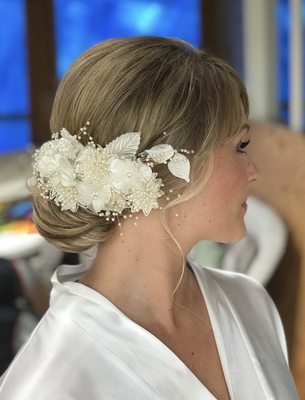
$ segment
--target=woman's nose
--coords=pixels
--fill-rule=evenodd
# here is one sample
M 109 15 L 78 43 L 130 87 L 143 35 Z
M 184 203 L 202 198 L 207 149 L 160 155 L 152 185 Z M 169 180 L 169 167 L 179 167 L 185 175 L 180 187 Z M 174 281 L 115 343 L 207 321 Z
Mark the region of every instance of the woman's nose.
M 257 167 L 249 156 L 248 157 L 248 176 L 249 182 L 257 181 L 257 180 L 259 176 L 259 171 Z

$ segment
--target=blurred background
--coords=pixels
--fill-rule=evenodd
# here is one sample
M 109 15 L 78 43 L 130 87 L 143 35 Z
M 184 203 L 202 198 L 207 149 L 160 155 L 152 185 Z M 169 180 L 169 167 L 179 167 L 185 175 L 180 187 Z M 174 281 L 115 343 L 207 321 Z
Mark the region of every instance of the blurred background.
M 82 255 L 62 253 L 45 242 L 37 233 L 31 222 L 31 205 L 25 183 L 31 172 L 31 158 L 36 146 L 50 139 L 49 118 L 53 99 L 58 83 L 70 65 L 82 52 L 96 43 L 109 38 L 145 35 L 156 35 L 182 38 L 229 62 L 237 71 L 246 84 L 250 99 L 250 124 L 253 137 L 249 152 L 260 170 L 262 178 L 253 186 L 246 221 L 249 235 L 240 242 L 229 246 L 208 242 L 199 242 L 191 252 L 204 264 L 247 273 L 265 285 L 279 309 L 286 333 L 291 366 L 301 399 L 305 399 L 305 201 L 304 74 L 304 38 L 305 0 L 74 0 L 0 0 L 0 277 L 0 375 L 47 308 L 50 286 L 50 277 L 55 268 L 63 262 L 75 264 L 82 261 Z

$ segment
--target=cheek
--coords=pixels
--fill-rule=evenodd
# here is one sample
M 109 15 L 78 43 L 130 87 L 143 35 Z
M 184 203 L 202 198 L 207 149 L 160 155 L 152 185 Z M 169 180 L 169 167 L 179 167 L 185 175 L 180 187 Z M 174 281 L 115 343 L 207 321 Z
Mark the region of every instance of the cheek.
M 236 198 L 238 202 L 242 196 L 242 201 L 246 200 L 244 197 L 247 190 L 248 182 L 245 159 L 241 156 L 240 158 L 234 159 L 230 162 L 226 163 L 226 168 L 220 167 L 215 169 L 210 181 L 207 186 L 207 189 L 213 197 L 215 201 L 223 203 L 227 203 L 228 201 L 232 201 Z

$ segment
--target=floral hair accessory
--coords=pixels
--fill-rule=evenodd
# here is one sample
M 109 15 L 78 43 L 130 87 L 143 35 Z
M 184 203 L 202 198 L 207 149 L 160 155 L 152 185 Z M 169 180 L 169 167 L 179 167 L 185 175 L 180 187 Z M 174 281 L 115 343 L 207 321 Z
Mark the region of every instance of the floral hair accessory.
M 139 154 L 137 152 L 140 142 L 141 132 L 132 132 L 123 134 L 112 141 L 104 147 L 94 143 L 92 137 L 88 134 L 87 128 L 91 124 L 87 122 L 76 135 L 72 135 L 63 127 L 60 132 L 52 133 L 52 139 L 41 146 L 34 154 L 33 175 L 28 184 L 40 188 L 42 197 L 54 201 L 57 206 L 64 210 L 77 211 L 79 207 L 87 209 L 100 216 L 112 221 L 126 210 L 133 213 L 141 211 L 147 216 L 152 209 L 159 208 L 158 199 L 165 194 L 161 189 L 164 185 L 152 169 L 155 164 L 166 164 L 170 172 L 175 176 L 189 182 L 190 163 L 187 157 L 182 153 L 189 154 L 195 152 L 182 149 L 178 152 L 169 144 L 157 145 Z M 86 145 L 81 144 L 82 135 L 88 139 Z

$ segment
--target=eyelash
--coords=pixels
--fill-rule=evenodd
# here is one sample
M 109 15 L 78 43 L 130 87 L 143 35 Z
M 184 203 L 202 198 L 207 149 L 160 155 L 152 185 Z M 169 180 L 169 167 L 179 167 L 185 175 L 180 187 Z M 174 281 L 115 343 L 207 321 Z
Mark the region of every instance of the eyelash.
M 237 148 L 237 152 L 244 153 L 246 153 L 246 151 L 240 150 L 245 148 L 249 145 L 250 141 L 251 140 L 249 140 L 245 142 L 241 142 L 238 149 Z

